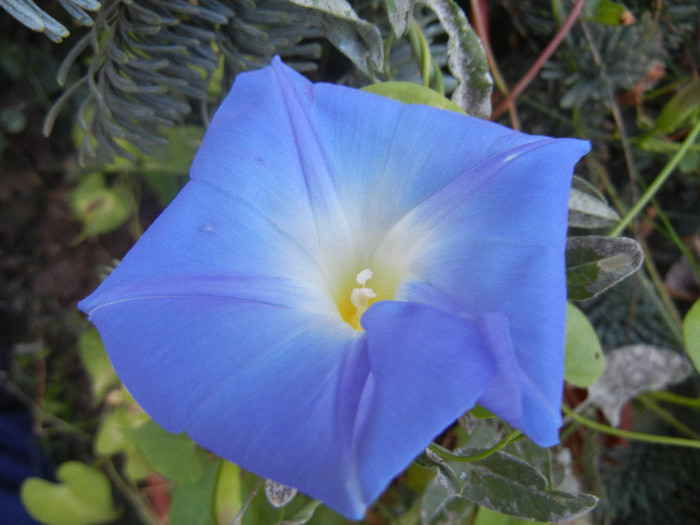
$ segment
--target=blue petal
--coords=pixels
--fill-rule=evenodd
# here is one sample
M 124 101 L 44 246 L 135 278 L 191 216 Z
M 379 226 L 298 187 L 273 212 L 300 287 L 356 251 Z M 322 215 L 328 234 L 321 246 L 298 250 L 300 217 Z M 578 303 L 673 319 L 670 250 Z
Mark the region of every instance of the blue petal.
M 421 305 L 395 302 L 378 302 L 363 317 L 367 332 L 356 331 L 332 318 L 309 315 L 294 309 L 215 296 L 145 296 L 117 301 L 94 310 L 91 315 L 102 336 L 111 356 L 115 369 L 137 400 L 166 429 L 175 432 L 185 430 L 204 447 L 261 475 L 300 489 L 349 517 L 360 519 L 366 508 L 434 436 L 446 428 L 487 390 L 495 368 L 484 346 L 484 334 L 479 325 Z M 438 353 L 433 342 L 439 338 L 441 342 Z
M 418 300 L 444 309 L 473 313 L 502 312 L 508 320 L 511 356 L 502 361 L 503 379 L 496 378 L 491 390 L 480 402 L 523 431 L 542 446 L 557 443 L 561 417 L 559 409 L 563 384 L 563 346 L 566 293 L 564 262 L 568 192 L 573 164 L 589 150 L 586 142 L 571 140 L 539 139 L 501 152 L 434 194 L 409 213 L 387 236 L 386 246 L 407 256 L 407 272 L 420 277 L 420 282 L 406 282 L 398 298 L 411 301 Z M 516 404 L 504 384 L 512 387 L 513 377 L 519 377 L 521 403 Z M 409 238 L 405 231 L 411 232 L 409 247 L 391 240 Z M 498 353 L 507 356 L 502 348 Z
M 202 445 L 254 472 L 300 489 L 348 516 L 360 518 L 365 508 L 431 439 L 478 400 L 543 444 L 554 443 L 560 419 L 565 289 L 563 255 L 568 187 L 573 164 L 588 147 L 581 141 L 560 141 L 517 133 L 497 125 L 432 108 L 405 105 L 351 89 L 321 84 L 313 85 L 275 60 L 270 68 L 239 76 L 231 93 L 217 113 L 192 166 L 191 181 L 95 293 L 79 304 L 99 329 L 117 372 L 142 406 L 169 431 L 186 431 Z M 339 274 L 365 261 L 391 262 L 403 280 L 393 301 L 377 301 L 362 316 L 363 331 L 355 331 L 341 319 L 332 295 Z

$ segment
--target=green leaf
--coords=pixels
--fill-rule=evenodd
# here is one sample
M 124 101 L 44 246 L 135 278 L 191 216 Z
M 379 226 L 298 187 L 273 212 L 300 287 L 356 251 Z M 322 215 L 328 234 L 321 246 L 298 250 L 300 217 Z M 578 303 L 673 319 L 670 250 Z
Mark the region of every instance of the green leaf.
M 618 2 L 614 2 L 610 0 L 600 0 L 597 4 L 594 14 L 591 18 L 591 21 L 615 26 L 621 24 L 623 16 L 629 11 L 624 4 Z
M 643 252 L 641 246 L 633 239 L 621 237 L 586 236 L 567 238 L 566 255 L 566 264 L 568 295 L 569 300 L 583 300 L 597 295 L 635 272 L 640 266 L 643 260 Z
M 547 525 L 542 522 L 521 519 L 506 515 L 490 509 L 486 507 L 480 507 L 473 525 L 536 525 L 538 524 Z
M 101 402 L 104 396 L 109 389 L 120 384 L 119 379 L 114 370 L 106 352 L 99 334 L 95 328 L 91 328 L 82 334 L 78 342 L 78 349 L 84 366 L 90 377 L 93 397 L 96 402 Z
M 660 390 L 684 380 L 691 374 L 693 367 L 684 356 L 670 350 L 648 345 L 630 345 L 615 349 L 607 353 L 605 370 L 599 381 L 589 388 L 587 401 L 600 408 L 604 415 L 612 425 L 617 426 L 620 420 L 620 412 L 624 404 L 647 391 Z
M 150 419 L 147 414 L 139 409 L 133 409 L 125 407 L 118 407 L 107 415 L 98 429 L 94 442 L 95 453 L 99 456 L 108 456 L 120 453 L 125 453 L 124 472 L 128 478 L 134 481 L 141 481 L 152 472 L 147 462 L 134 441 L 132 433 Z
M 215 524 L 214 501 L 215 490 L 220 464 L 213 464 L 204 470 L 194 483 L 177 484 L 172 492 L 170 505 L 168 513 L 168 525 L 211 525 Z
M 103 173 L 92 173 L 83 179 L 80 184 L 69 194 L 69 204 L 76 218 L 83 223 L 83 229 L 76 242 L 82 241 L 86 237 L 100 235 L 114 230 L 123 224 L 132 215 L 132 202 L 126 189 L 121 187 L 107 188 Z
M 449 495 L 440 483 L 434 479 L 426 488 L 423 494 L 421 504 L 421 523 L 432 525 L 458 525 L 465 523 L 465 519 L 473 513 L 475 506 L 473 503 L 464 498 Z
M 550 453 L 548 448 L 541 447 L 528 438 L 525 437 L 510 444 L 504 451 L 514 455 L 522 459 L 535 468 L 548 480 L 548 487 L 552 487 L 551 481 L 552 477 L 552 467 Z
M 69 461 L 61 465 L 57 472 L 58 483 L 52 483 L 40 478 L 28 478 L 22 485 L 20 492 L 21 499 L 31 516 L 40 522 L 49 525 L 88 525 L 109 522 L 118 517 L 118 511 L 113 507 L 111 486 L 107 477 L 99 470 L 77 461 Z
M 573 176 L 572 185 L 569 201 L 569 216 L 568 223 L 570 227 L 587 228 L 601 228 L 609 226 L 617 222 L 620 218 L 616 211 L 609 207 L 604 197 L 589 183 L 578 176 Z
M 185 434 L 173 434 L 164 430 L 150 419 L 145 424 L 134 430 L 133 434 L 136 444 L 152 468 L 164 476 L 176 482 L 183 483 L 190 483 L 196 481 L 203 475 L 205 467 L 201 449 Z
M 683 333 L 687 352 L 697 370 L 700 371 L 700 301 L 698 299 L 688 312 L 683 322 Z
M 421 104 L 428 105 L 442 109 L 449 110 L 464 114 L 465 112 L 458 105 L 431 89 L 411 82 L 399 81 L 376 83 L 362 88 L 362 90 L 375 94 L 380 95 L 408 104 Z
M 605 361 L 601 345 L 595 330 L 584 314 L 574 305 L 567 303 L 566 335 L 565 352 L 565 380 L 572 385 L 584 388 L 588 387 L 596 382 L 602 374 L 605 366 Z
M 427 6 L 434 11 L 448 36 L 447 47 L 447 61 L 450 72 L 460 82 L 452 96 L 452 100 L 469 114 L 481 118 L 488 118 L 491 113 L 491 95 L 493 82 L 490 75 L 485 53 L 482 43 L 470 25 L 464 13 L 457 3 L 452 0 L 384 0 L 395 35 L 400 36 L 405 33 L 411 13 L 416 5 Z
M 700 78 L 695 78 L 691 80 L 668 101 L 656 121 L 654 128 L 663 133 L 668 134 L 673 132 L 683 126 L 697 108 L 700 107 Z
M 243 503 L 241 492 L 240 468 L 236 465 L 227 461 L 222 460 L 217 479 L 215 493 L 215 512 L 217 519 L 217 523 L 233 523 L 234 519 L 242 507 Z
M 321 28 L 327 38 L 363 72 L 370 78 L 374 78 L 374 72 L 382 69 L 384 64 L 384 45 L 379 29 L 373 24 L 361 19 L 346 0 L 290 0 L 292 3 L 309 9 L 309 16 L 315 18 L 316 25 Z
M 463 485 L 461 497 L 485 507 L 511 516 L 544 522 L 570 520 L 592 509 L 597 503 L 596 497 L 584 494 L 574 494 L 548 489 L 548 480 L 538 469 L 519 458 L 503 451 L 499 451 L 482 460 L 470 463 L 461 463 L 449 462 L 461 480 Z M 461 455 L 469 455 L 479 452 L 474 450 L 460 450 Z

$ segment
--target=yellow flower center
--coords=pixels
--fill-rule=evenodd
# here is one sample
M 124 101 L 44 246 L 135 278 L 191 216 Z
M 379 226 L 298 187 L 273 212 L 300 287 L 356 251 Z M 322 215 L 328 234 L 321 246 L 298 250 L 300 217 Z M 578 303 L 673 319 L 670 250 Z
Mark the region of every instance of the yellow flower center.
M 342 318 L 356 330 L 363 330 L 360 320 L 365 311 L 375 302 L 379 300 L 393 299 L 394 293 L 398 280 L 386 273 L 381 271 L 381 275 L 376 275 L 370 268 L 365 268 L 355 275 L 354 280 L 346 279 L 340 280 L 343 284 L 334 294 L 339 312 Z

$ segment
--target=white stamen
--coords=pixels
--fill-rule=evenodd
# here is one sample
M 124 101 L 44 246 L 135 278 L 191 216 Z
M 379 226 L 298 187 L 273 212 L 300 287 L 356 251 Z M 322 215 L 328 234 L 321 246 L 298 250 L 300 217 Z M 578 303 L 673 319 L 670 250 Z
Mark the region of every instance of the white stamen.
M 369 269 L 365 269 L 363 270 L 357 274 L 356 278 L 356 282 L 362 286 L 364 287 L 367 281 L 373 277 L 373 272 Z
M 368 305 L 369 299 L 376 297 L 376 294 L 371 288 L 363 287 L 361 288 L 356 288 L 352 290 L 350 299 L 352 304 L 357 308 L 362 311 L 366 310 Z

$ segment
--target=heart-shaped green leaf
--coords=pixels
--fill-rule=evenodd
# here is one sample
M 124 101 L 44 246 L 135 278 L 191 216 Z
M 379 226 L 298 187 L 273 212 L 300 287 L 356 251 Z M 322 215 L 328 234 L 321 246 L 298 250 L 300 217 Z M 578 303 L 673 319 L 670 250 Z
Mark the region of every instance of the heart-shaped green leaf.
M 57 472 L 58 483 L 53 483 L 40 478 L 28 478 L 22 485 L 20 494 L 23 503 L 31 516 L 38 521 L 47 525 L 88 525 L 108 522 L 116 518 L 119 512 L 113 507 L 111 486 L 107 477 L 99 470 L 77 461 L 69 461 L 61 465 Z
M 595 383 L 603 373 L 605 362 L 601 344 L 593 327 L 586 317 L 584 313 L 568 302 L 567 307 L 565 355 L 565 380 L 572 385 L 585 388 Z

